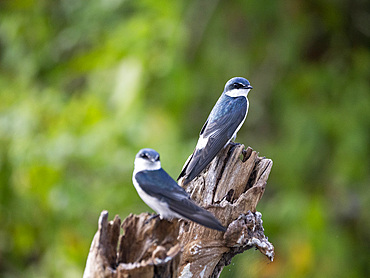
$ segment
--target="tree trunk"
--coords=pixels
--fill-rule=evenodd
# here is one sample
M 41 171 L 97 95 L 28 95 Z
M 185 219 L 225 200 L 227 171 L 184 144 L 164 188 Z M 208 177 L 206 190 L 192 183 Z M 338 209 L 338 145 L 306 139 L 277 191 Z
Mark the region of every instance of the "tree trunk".
M 103 211 L 99 219 L 99 228 L 93 240 L 88 257 L 83 278 L 99 277 L 219 277 L 223 267 L 231 262 L 232 257 L 253 247 L 257 248 L 272 261 L 274 257 L 274 247 L 265 237 L 262 222 L 262 214 L 256 211 L 256 206 L 263 194 L 272 165 L 271 159 L 259 157 L 257 153 L 250 148 L 244 149 L 244 145 L 238 144 L 230 144 L 219 153 L 202 174 L 184 187 L 193 200 L 213 213 L 227 229 L 225 233 L 207 228 L 190 221 L 180 220 L 175 220 L 171 222 L 157 218 L 149 219 L 151 215 L 147 213 L 143 213 L 137 216 L 130 214 L 122 223 L 123 235 L 120 236 L 121 220 L 117 215 L 113 221 L 108 222 L 108 212 Z

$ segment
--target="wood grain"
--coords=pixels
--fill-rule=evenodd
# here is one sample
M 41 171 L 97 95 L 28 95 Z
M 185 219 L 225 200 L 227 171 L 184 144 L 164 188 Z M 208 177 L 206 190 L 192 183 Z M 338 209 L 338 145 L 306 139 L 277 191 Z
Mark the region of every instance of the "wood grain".
M 218 277 L 224 266 L 229 264 L 234 256 L 251 248 L 257 248 L 272 261 L 274 257 L 274 247 L 265 237 L 262 222 L 262 214 L 256 211 L 256 207 L 264 192 L 272 165 L 272 160 L 263 157 L 259 157 L 257 152 L 240 144 L 230 144 L 222 150 L 210 164 L 198 177 L 188 184 L 184 188 L 198 204 L 210 211 L 228 228 L 225 233 L 210 229 L 190 221 L 180 220 L 166 221 L 158 218 L 150 219 L 151 214 L 130 215 L 119 225 L 121 221 L 117 215 L 113 221 L 108 222 L 108 212 L 103 211 L 100 217 L 98 230 L 93 240 L 88 257 L 83 278 L 98 277 Z M 120 225 L 123 231 L 120 235 Z

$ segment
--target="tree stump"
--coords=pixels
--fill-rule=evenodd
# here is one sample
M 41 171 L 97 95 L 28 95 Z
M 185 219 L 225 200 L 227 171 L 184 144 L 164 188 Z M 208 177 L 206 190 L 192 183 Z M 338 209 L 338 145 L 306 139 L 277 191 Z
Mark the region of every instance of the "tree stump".
M 249 148 L 245 149 L 244 145 L 231 143 L 220 152 L 205 170 L 198 177 L 188 184 L 184 188 L 197 203 L 213 213 L 227 229 L 225 233 L 207 228 L 190 221 L 182 220 L 166 221 L 158 218 L 150 219 L 151 214 L 130 215 L 122 222 L 117 215 L 113 221 L 108 222 L 108 212 L 103 211 L 100 216 L 98 230 L 93 240 L 88 257 L 83 278 L 103 277 L 219 277 L 223 267 L 229 264 L 234 256 L 254 247 L 258 249 L 272 261 L 274 257 L 274 247 L 265 237 L 262 222 L 262 214 L 256 211 L 256 207 L 263 194 L 272 165 L 272 161 L 263 157 L 258 157 L 258 153 Z M 124 233 L 120 237 L 120 225 Z

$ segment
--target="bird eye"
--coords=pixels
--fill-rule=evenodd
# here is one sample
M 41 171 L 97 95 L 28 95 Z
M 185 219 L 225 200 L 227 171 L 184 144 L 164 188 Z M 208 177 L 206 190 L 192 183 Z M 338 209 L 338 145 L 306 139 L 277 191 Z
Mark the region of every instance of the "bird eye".
M 142 153 L 141 152 L 140 157 L 144 158 L 148 158 L 147 157 L 146 153 Z
M 234 86 L 234 88 L 238 89 L 242 87 L 243 85 L 239 83 L 235 83 Z

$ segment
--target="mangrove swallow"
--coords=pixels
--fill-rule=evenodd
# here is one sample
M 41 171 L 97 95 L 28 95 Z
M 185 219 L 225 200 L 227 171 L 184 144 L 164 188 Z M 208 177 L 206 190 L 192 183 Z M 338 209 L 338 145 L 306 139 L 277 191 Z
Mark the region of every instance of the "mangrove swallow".
M 174 218 L 184 218 L 195 222 L 209 228 L 225 232 L 226 228 L 215 218 L 213 214 L 202 208 L 195 203 L 184 189 L 178 185 L 176 181 L 171 178 L 161 167 L 160 158 L 159 154 L 154 149 L 142 149 L 136 155 L 134 164 L 135 164 L 133 175 L 133 183 L 141 199 L 150 207 L 159 214 L 160 218 L 170 220 Z
M 247 79 L 240 77 L 234 77 L 227 82 L 225 86 L 222 94 L 213 108 L 207 120 L 201 129 L 198 141 L 194 151 L 185 164 L 177 180 L 182 179 L 181 181 L 184 186 L 199 175 L 207 166 L 219 152 L 223 148 L 232 140 L 236 137 L 237 133 L 243 124 L 246 118 L 248 112 L 249 102 L 247 98 L 248 94 L 252 87 Z

